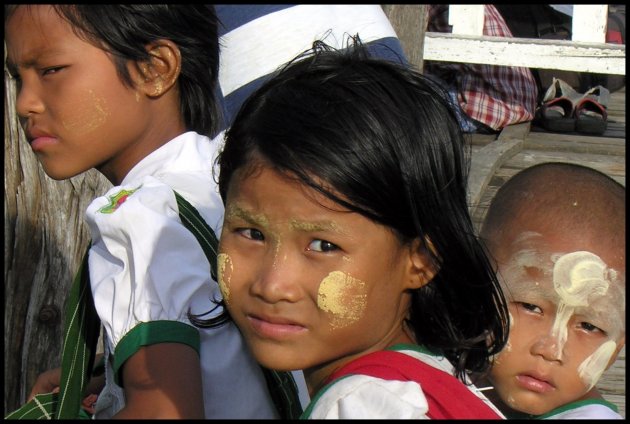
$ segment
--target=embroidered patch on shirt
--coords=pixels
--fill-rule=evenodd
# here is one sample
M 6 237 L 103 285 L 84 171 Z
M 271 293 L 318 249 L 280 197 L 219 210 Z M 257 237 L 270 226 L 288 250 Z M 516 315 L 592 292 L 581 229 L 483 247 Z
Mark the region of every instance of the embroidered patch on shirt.
M 110 214 L 117 210 L 120 205 L 126 201 L 128 197 L 140 188 L 139 186 L 138 188 L 131 190 L 122 190 L 114 195 L 109 196 L 109 204 L 98 209 L 98 212 L 106 214 Z

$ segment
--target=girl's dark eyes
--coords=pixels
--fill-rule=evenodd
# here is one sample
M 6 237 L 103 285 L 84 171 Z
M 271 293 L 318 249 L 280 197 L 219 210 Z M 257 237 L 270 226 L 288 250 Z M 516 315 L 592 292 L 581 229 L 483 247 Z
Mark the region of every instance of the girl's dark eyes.
M 262 241 L 265 239 L 263 233 L 258 230 L 250 228 L 241 228 L 236 230 L 237 232 L 246 238 L 254 240 Z
M 45 75 L 43 76 L 54 74 L 58 72 L 65 67 L 61 66 L 56 66 L 54 67 L 49 67 L 42 70 L 42 75 Z
M 340 249 L 336 245 L 330 242 L 323 240 L 316 239 L 311 242 L 308 247 L 307 250 L 322 252 L 329 252 L 334 251 Z

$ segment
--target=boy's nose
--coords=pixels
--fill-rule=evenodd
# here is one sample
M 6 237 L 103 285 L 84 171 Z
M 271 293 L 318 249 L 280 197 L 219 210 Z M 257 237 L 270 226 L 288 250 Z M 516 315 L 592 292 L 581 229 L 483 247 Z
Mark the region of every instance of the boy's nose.
M 541 356 L 548 361 L 563 361 L 564 351 L 564 344 L 560 342 L 559 338 L 549 333 L 543 334 L 536 338 L 531 346 L 531 354 Z

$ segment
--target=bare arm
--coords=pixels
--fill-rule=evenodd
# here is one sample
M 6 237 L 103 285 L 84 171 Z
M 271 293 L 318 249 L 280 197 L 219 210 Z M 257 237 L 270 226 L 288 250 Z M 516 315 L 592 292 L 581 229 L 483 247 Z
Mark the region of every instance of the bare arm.
M 191 347 L 185 344 L 175 343 L 161 343 L 141 348 L 124 363 L 122 373 L 126 405 L 114 418 L 165 418 L 204 419 L 204 411 L 201 376 L 201 367 L 198 353 Z

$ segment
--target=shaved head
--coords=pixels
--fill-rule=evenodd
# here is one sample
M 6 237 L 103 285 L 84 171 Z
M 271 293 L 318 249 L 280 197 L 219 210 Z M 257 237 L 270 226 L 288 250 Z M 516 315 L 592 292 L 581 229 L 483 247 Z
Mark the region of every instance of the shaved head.
M 528 232 L 535 232 L 554 239 L 563 241 L 575 251 L 580 250 L 599 252 L 609 265 L 625 271 L 625 187 L 599 171 L 582 166 L 564 163 L 544 163 L 526 169 L 515 175 L 499 189 L 488 210 L 481 232 L 481 237 L 486 243 L 492 255 L 499 261 L 508 253 L 508 246 L 521 234 Z

